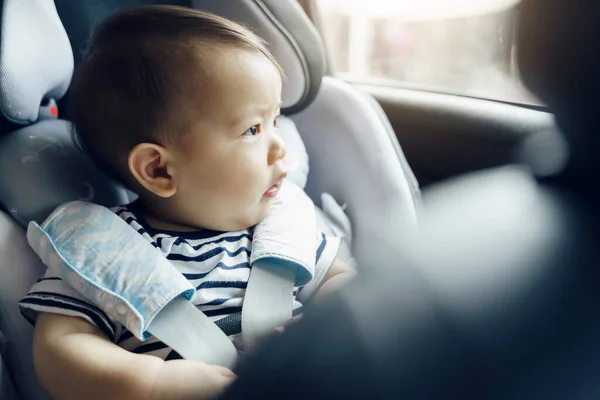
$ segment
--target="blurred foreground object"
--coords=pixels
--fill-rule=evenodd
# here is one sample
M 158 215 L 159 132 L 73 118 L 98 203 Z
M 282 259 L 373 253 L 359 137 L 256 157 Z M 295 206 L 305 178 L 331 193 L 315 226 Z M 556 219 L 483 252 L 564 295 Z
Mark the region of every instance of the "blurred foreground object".
M 426 193 L 420 238 L 402 243 L 406 255 L 392 271 L 372 264 L 361 269 L 367 272 L 326 303 L 314 308 L 286 334 L 273 340 L 248 363 L 224 398 L 363 398 L 558 399 L 600 399 L 600 311 L 600 233 L 598 132 L 600 102 L 600 4 L 595 0 L 523 0 L 519 34 L 520 70 L 529 86 L 555 112 L 557 124 L 571 152 L 555 152 L 563 168 L 544 168 L 542 177 L 534 175 L 536 161 L 528 168 L 528 160 L 539 160 L 542 155 L 530 153 L 535 146 L 521 153 L 523 164 L 478 173 L 448 182 Z

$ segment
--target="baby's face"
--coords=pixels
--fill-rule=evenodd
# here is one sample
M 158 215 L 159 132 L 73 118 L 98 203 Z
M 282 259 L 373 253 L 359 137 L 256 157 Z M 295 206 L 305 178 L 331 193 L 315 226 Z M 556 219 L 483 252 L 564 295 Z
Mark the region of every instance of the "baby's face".
M 179 208 L 178 213 L 188 225 L 223 231 L 232 231 L 250 227 L 264 219 L 278 190 L 277 186 L 285 176 L 284 158 L 285 147 L 276 130 L 276 119 L 280 111 L 282 83 L 278 69 L 263 55 L 248 51 L 238 50 L 216 56 L 213 64 L 215 80 L 211 78 L 210 91 L 197 93 L 198 101 L 206 105 L 191 118 L 189 135 L 185 140 L 177 160 L 177 191 L 174 205 Z

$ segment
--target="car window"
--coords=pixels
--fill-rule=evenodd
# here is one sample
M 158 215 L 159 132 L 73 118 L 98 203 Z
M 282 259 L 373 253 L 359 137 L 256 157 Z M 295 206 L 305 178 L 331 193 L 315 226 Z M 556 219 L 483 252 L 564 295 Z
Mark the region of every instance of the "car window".
M 520 0 L 316 0 L 321 29 L 329 54 L 332 70 L 337 75 L 347 80 L 392 85 L 400 85 L 519 103 L 539 104 L 538 100 L 527 91 L 521 84 L 516 64 L 515 37 L 515 26 Z

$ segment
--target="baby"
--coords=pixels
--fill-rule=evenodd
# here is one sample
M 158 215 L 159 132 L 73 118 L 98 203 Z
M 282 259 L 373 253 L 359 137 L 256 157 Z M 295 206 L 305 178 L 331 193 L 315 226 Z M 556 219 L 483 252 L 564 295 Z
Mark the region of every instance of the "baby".
M 140 195 L 138 201 L 114 211 L 156 247 L 197 289 L 193 302 L 211 319 L 218 320 L 240 313 L 250 271 L 249 258 L 253 227 L 266 216 L 286 174 L 284 165 L 285 147 L 277 133 L 276 122 L 281 104 L 282 70 L 262 41 L 247 29 L 223 18 L 186 8 L 155 6 L 120 11 L 102 24 L 91 40 L 89 52 L 76 71 L 69 94 L 77 136 L 98 166 Z M 39 380 L 53 399 L 187 399 L 210 398 L 220 393 L 235 376 L 225 368 L 182 359 L 156 338 L 142 342 L 100 310 L 92 305 L 57 276 L 47 273 L 20 303 L 23 312 L 35 319 L 34 360 Z M 322 235 L 318 249 L 314 286 L 294 290 L 303 300 L 338 286 L 354 274 L 351 268 L 336 258 L 339 240 Z M 226 332 L 239 347 L 241 325 Z M 296 298 L 293 308 L 298 312 L 302 305 Z

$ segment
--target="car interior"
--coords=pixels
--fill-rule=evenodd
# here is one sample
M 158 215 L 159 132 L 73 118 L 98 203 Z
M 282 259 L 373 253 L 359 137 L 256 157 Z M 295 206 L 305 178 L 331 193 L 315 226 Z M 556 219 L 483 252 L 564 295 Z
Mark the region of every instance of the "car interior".
M 292 341 L 313 332 L 323 335 L 321 343 L 294 364 L 280 356 L 291 348 L 279 338 L 235 384 L 225 398 L 246 397 L 254 389 L 263 396 L 295 398 L 367 395 L 374 386 L 381 386 L 375 397 L 391 398 L 399 394 L 424 398 L 495 397 L 530 394 L 529 398 L 547 398 L 551 385 L 540 390 L 543 374 L 531 380 L 533 388 L 521 383 L 521 392 L 502 391 L 524 371 L 543 359 L 550 375 L 559 373 L 569 357 L 550 359 L 551 349 L 576 339 L 586 326 L 580 314 L 571 312 L 585 300 L 588 313 L 596 296 L 588 285 L 594 275 L 584 268 L 587 260 L 599 259 L 586 247 L 595 233 L 581 214 L 590 204 L 576 200 L 589 192 L 578 192 L 552 176 L 566 166 L 576 166 L 566 180 L 589 172 L 590 155 L 583 166 L 567 159 L 566 135 L 573 152 L 597 143 L 572 138 L 581 126 L 572 122 L 596 92 L 575 93 L 574 88 L 545 84 L 573 70 L 541 70 L 539 59 L 555 61 L 547 48 L 540 48 L 541 35 L 548 34 L 548 43 L 563 43 L 562 38 L 550 35 L 551 29 L 571 31 L 582 13 L 569 12 L 555 0 L 546 2 L 552 16 L 564 13 L 565 18 L 539 18 L 539 0 L 523 0 L 518 7 L 522 26 L 518 50 L 524 80 L 546 105 L 483 98 L 405 85 L 347 79 L 334 73 L 329 54 L 332 43 L 325 41 L 317 1 L 269 0 L 1 0 L 0 14 L 0 281 L 0 399 L 47 399 L 35 376 L 31 349 L 33 326 L 21 315 L 17 304 L 45 269 L 27 242 L 25 230 L 30 221 L 42 222 L 58 205 L 76 199 L 111 206 L 130 203 L 136 196 L 101 173 L 74 141 L 68 119 L 67 95 L 72 73 L 84 55 L 88 38 L 98 23 L 117 10 L 140 5 L 165 4 L 194 7 L 243 23 L 263 37 L 285 72 L 281 133 L 297 166 L 291 175 L 319 207 L 322 230 L 344 236 L 347 259 L 353 259 L 359 271 L 398 271 L 397 281 L 405 281 L 386 308 L 374 300 L 372 282 L 357 290 L 357 298 L 385 309 L 376 323 L 363 321 L 356 316 L 365 309 L 357 301 L 339 298 L 290 335 Z M 409 374 L 396 365 L 403 355 L 414 361 L 415 354 L 365 344 L 377 329 L 386 332 L 378 341 L 404 341 L 419 348 L 455 330 L 467 325 L 460 339 L 472 340 L 489 368 L 484 370 L 460 349 L 443 353 L 444 359 L 428 358 Z M 530 335 L 543 333 L 556 315 L 543 313 L 544 301 L 525 307 L 527 296 L 557 296 L 579 290 L 582 297 L 555 307 L 574 331 L 557 330 L 555 339 L 533 347 Z M 428 314 L 442 318 L 441 325 L 412 320 L 410 335 L 400 338 L 398 324 L 410 310 L 402 304 L 415 304 L 408 294 L 441 311 Z M 577 251 L 572 275 L 560 275 L 555 264 L 538 274 L 522 272 Z M 593 62 L 586 69 L 582 54 L 565 52 L 581 79 L 568 82 L 579 88 L 591 74 Z M 567 395 L 574 381 L 582 386 L 581 399 L 594 392 L 590 380 L 570 375 L 557 393 Z M 592 346 L 582 365 L 597 366 L 592 339 L 586 334 L 572 354 L 581 355 L 586 344 Z M 500 322 L 527 345 L 496 338 L 493 328 Z M 466 303 L 482 297 L 483 288 L 498 296 L 475 310 Z M 519 368 L 511 370 L 513 360 L 499 355 L 526 354 Z M 366 335 L 337 340 L 349 329 L 358 329 Z M 315 371 L 331 374 L 331 382 L 324 386 Z M 288 389 L 304 378 L 304 389 L 292 394 Z M 360 362 L 360 356 L 369 359 L 359 368 L 337 368 Z M 527 310 L 516 319 L 506 316 L 520 307 Z M 469 385 L 464 374 L 474 374 L 482 380 Z M 426 244 L 417 246 L 413 238 L 419 230 Z M 520 274 L 527 274 L 526 285 L 513 284 Z M 536 179 L 553 186 L 538 192 Z M 572 285 L 555 287 L 559 275 Z M 481 227 L 496 227 L 490 235 L 479 232 Z M 579 109 L 565 105 L 568 99 L 576 99 Z M 322 361 L 339 355 L 339 363 Z M 381 378 L 372 378 L 375 372 L 386 371 Z M 573 42 L 585 40 L 573 33 Z M 390 388 L 401 386 L 393 395 Z

